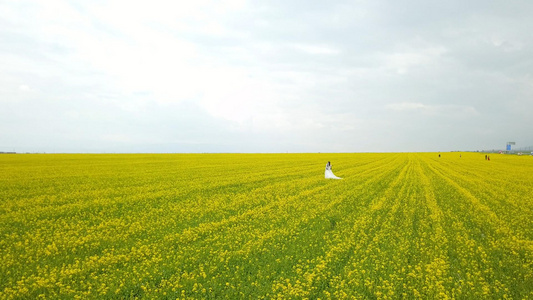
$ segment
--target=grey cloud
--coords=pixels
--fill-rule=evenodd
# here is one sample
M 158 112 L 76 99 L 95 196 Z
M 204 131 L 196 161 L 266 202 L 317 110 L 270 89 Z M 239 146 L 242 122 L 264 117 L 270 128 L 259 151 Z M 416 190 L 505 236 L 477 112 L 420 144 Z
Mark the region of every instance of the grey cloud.
M 1 126 L 0 145 L 23 145 L 27 148 L 70 149 L 64 151 L 166 151 L 199 152 L 415 151 L 475 149 L 502 146 L 511 137 L 524 146 L 533 145 L 533 137 L 530 133 L 533 87 L 530 71 L 533 67 L 532 3 L 491 1 L 450 2 L 418 1 L 337 1 L 330 3 L 319 1 L 251 1 L 241 9 L 207 16 L 219 31 L 214 33 L 206 29 L 205 20 L 192 15 L 185 18 L 146 19 L 133 24 L 148 32 L 158 33 L 191 45 L 194 55 L 182 58 L 179 53 L 161 60 L 145 58 L 147 64 L 162 64 L 161 68 L 147 68 L 151 71 L 168 71 L 164 74 L 140 74 L 134 78 L 121 78 L 124 74 L 110 72 L 80 54 L 80 41 L 70 39 L 73 32 L 83 41 L 113 50 L 117 43 L 127 50 L 150 44 L 134 31 L 128 31 L 128 23 L 114 24 L 102 18 L 86 5 L 64 3 L 74 15 L 52 21 L 39 19 L 39 7 L 19 3 L 0 14 L 0 60 Z M 226 119 L 205 107 L 206 95 L 216 96 L 218 92 L 207 79 L 223 81 L 230 71 L 239 74 L 221 98 L 207 100 L 249 107 L 251 112 L 240 121 Z M 231 101 L 251 83 L 266 87 L 252 97 Z M 41 35 L 40 26 L 51 24 L 71 32 Z M 158 77 L 169 86 L 162 92 L 155 90 L 162 85 L 146 82 Z M 266 120 L 280 122 L 269 127 L 257 125 Z M 179 68 L 183 65 L 197 72 L 184 74 Z M 23 12 L 36 20 L 18 20 Z M 166 89 L 178 91 L 183 88 L 184 93 L 166 93 Z M 332 140 L 335 144 L 324 146 L 324 140 Z M 24 95 L 19 86 L 29 86 Z M 172 63 L 181 58 L 185 63 Z M 269 102 L 246 105 L 255 101 Z M 132 66 L 131 72 L 141 72 Z M 269 96 L 258 95 L 269 91 Z

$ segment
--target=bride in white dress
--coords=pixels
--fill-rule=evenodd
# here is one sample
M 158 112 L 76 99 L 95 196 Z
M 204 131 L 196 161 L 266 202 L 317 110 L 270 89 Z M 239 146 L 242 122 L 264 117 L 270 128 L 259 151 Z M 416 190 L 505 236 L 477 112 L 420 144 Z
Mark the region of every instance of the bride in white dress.
M 328 160 L 327 166 L 326 164 L 325 174 L 325 178 L 328 179 L 342 179 L 342 178 L 335 176 L 332 171 L 332 167 L 330 162 Z

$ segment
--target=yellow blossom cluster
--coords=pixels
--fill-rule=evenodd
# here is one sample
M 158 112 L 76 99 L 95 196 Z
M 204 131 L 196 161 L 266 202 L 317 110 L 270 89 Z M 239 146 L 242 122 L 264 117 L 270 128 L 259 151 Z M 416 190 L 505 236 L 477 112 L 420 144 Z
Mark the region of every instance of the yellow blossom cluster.
M 116 298 L 215 299 L 533 299 L 533 157 L 494 154 L 489 162 L 479 153 L 393 153 L 307 154 L 94 154 L 1 155 L 0 161 L 0 299 L 74 298 L 89 299 Z M 326 161 L 332 161 L 334 172 L 343 180 L 328 180 L 323 177 Z

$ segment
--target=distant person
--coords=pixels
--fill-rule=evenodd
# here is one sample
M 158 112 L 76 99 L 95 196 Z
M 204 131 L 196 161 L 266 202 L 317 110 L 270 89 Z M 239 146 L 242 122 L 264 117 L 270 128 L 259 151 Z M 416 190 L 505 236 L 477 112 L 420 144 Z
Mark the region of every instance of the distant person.
M 332 171 L 332 166 L 329 160 L 326 166 L 325 173 L 325 178 L 328 179 L 342 179 L 342 178 L 335 176 Z
M 441 155 L 441 154 L 439 154 L 438 156 L 440 159 Z
M 490 161 L 490 156 L 487 156 L 487 160 Z
M 486 154 L 485 156 L 485 160 L 487 160 L 488 156 Z

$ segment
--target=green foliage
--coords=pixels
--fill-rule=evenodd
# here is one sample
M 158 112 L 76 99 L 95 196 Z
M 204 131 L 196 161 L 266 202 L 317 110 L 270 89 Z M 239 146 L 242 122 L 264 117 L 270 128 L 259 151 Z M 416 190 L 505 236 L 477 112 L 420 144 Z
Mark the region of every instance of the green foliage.
M 0 298 L 195 298 L 219 299 L 260 298 L 378 298 L 382 299 L 413 298 L 533 298 L 533 157 L 494 155 L 488 163 L 480 153 L 444 153 L 440 159 L 436 153 L 403 154 L 210 154 L 120 155 L 0 155 Z M 332 161 L 334 171 L 342 180 L 324 180 L 324 168 L 327 161 Z

